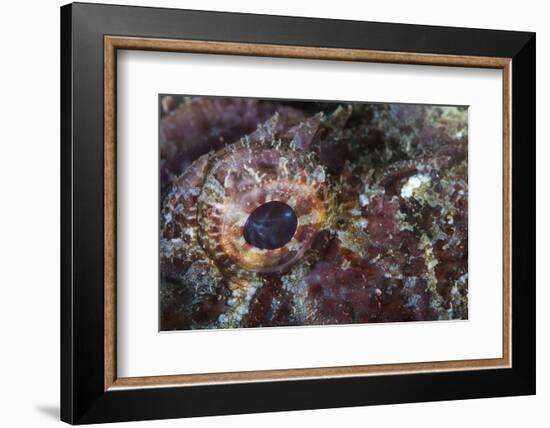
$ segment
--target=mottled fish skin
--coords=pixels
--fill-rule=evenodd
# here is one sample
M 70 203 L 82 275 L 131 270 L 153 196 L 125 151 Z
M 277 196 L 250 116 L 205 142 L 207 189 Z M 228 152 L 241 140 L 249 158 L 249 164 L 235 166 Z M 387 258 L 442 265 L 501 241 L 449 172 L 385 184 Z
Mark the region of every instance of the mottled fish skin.
M 467 112 L 466 108 L 369 104 L 343 105 L 308 114 L 294 107 L 270 104 L 273 108 L 268 119 L 256 115 L 255 129 L 220 147 L 210 147 L 171 179 L 161 206 L 160 256 L 161 264 L 161 329 L 225 328 L 455 319 L 467 319 L 467 201 Z M 243 238 L 244 223 L 255 209 L 270 201 L 278 201 L 292 207 L 299 221 L 293 239 L 279 249 L 258 249 Z M 185 109 L 204 108 L 206 97 L 186 102 Z
M 160 126 L 161 180 L 164 189 L 194 161 L 199 157 L 211 151 L 216 151 L 235 141 L 256 129 L 257 125 L 272 116 L 277 110 L 284 119 L 287 127 L 300 122 L 306 117 L 301 111 L 286 107 L 278 107 L 270 102 L 251 99 L 215 97 L 198 97 L 183 102 L 176 108 L 166 110 L 166 114 L 162 117 Z

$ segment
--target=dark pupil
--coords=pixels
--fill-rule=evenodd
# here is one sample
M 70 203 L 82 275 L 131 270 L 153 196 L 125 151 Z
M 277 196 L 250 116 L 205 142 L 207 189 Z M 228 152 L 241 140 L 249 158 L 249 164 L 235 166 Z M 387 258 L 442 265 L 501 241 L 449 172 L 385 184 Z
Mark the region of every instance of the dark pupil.
M 276 201 L 272 201 L 264 204 L 255 209 L 246 221 L 244 228 L 244 239 L 251 245 L 258 248 L 271 250 L 282 247 L 292 239 L 297 227 L 297 218 L 295 212 L 291 207 L 284 203 Z

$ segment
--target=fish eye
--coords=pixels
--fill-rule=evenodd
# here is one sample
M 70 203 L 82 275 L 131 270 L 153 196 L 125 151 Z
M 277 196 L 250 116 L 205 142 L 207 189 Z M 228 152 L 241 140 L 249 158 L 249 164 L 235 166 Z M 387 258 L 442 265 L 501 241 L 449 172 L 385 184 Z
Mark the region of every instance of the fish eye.
M 252 212 L 245 223 L 243 235 L 247 243 L 257 248 L 262 249 L 273 250 L 285 246 L 293 237 L 297 229 L 298 221 L 296 214 L 290 206 L 282 202 L 276 201 L 272 201 L 261 205 Z

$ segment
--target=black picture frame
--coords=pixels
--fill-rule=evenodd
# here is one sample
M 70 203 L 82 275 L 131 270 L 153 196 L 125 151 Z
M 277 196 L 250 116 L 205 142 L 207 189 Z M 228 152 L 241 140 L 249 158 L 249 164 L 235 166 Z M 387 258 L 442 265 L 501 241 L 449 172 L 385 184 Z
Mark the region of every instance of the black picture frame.
M 61 7 L 61 420 L 76 424 L 308 409 L 535 394 L 535 33 L 274 16 L 75 3 Z M 104 103 L 104 35 L 127 36 L 358 49 L 435 54 L 504 57 L 512 59 L 512 299 L 512 368 L 499 369 L 263 382 L 104 391 L 104 237 Z

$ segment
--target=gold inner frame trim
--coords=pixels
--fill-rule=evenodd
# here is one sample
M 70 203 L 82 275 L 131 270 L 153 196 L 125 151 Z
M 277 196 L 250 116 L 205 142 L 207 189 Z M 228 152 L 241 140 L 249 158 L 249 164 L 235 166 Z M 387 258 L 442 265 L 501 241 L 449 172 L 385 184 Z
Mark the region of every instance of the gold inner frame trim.
M 110 36 L 104 36 L 104 386 L 105 390 L 151 387 L 182 386 L 228 383 L 238 383 L 272 381 L 284 381 L 319 378 L 357 377 L 362 376 L 509 368 L 512 360 L 511 349 L 511 277 L 512 273 L 511 258 L 511 187 L 512 183 L 511 150 L 511 58 L 429 54 L 296 46 L 203 41 Z M 252 56 L 407 64 L 486 68 L 501 69 L 503 85 L 503 289 L 502 358 L 351 366 L 253 371 L 121 378 L 117 376 L 116 358 L 116 235 L 116 191 L 117 185 L 116 152 L 116 122 L 117 49 Z

